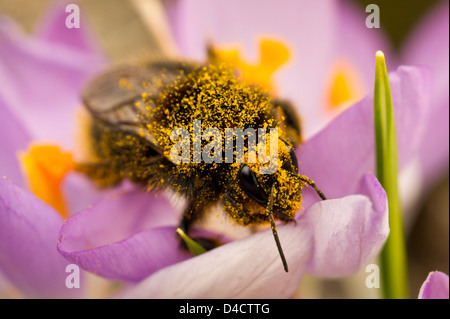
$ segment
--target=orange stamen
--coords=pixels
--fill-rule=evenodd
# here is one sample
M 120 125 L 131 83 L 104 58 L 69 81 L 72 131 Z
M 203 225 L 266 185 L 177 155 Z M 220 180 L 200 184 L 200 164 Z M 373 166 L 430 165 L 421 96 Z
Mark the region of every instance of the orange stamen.
M 61 184 L 66 174 L 74 168 L 74 163 L 72 155 L 61 151 L 59 147 L 48 145 L 35 145 L 30 148 L 28 152 L 21 155 L 21 159 L 25 174 L 28 178 L 30 188 L 33 193 L 45 202 L 54 207 L 64 218 L 68 218 L 68 214 L 61 189 Z
M 357 73 L 350 64 L 341 61 L 335 65 L 330 74 L 326 97 L 327 98 L 326 105 L 328 110 L 334 113 L 342 111 L 358 100 L 363 97 L 363 90 L 361 87 L 361 81 L 359 81 Z
M 240 74 L 243 81 L 250 84 L 255 84 L 268 91 L 272 91 L 274 87 L 272 80 L 272 74 L 290 59 L 289 49 L 284 44 L 276 40 L 262 39 L 260 43 L 260 59 L 258 63 L 254 64 L 249 63 L 240 57 L 240 52 L 236 49 L 220 49 L 215 51 L 219 59 L 220 60 L 231 65 L 240 71 Z

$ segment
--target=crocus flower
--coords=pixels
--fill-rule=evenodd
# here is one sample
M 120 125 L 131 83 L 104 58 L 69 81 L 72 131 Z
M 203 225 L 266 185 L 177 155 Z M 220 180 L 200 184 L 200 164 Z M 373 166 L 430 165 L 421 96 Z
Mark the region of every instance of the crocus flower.
M 174 229 L 179 217 L 164 198 L 157 199 L 138 191 L 131 191 L 106 198 L 94 206 L 73 216 L 63 225 L 58 250 L 64 257 L 88 270 L 109 278 L 136 283 L 155 272 L 175 278 L 166 266 L 182 267 L 180 274 L 184 275 L 184 267 L 192 268 L 191 261 L 206 263 L 207 269 L 201 272 L 211 273 L 215 260 L 225 260 L 241 251 L 241 258 L 228 265 L 231 269 L 221 272 L 228 275 L 217 279 L 228 281 L 233 277 L 233 267 L 252 266 L 245 269 L 247 273 L 259 274 L 260 280 L 254 280 L 248 276 L 249 285 L 238 285 L 236 281 L 231 291 L 207 292 L 214 287 L 221 287 L 208 277 L 190 291 L 186 290 L 179 293 L 186 296 L 223 296 L 227 295 L 268 296 L 269 291 L 257 289 L 258 285 L 271 286 L 271 282 L 283 276 L 279 297 L 289 297 L 295 289 L 302 275 L 307 270 L 330 276 L 341 276 L 352 272 L 376 255 L 388 234 L 386 200 L 384 192 L 373 176 L 367 175 L 361 183 L 359 194 L 318 204 L 307 211 L 298 221 L 298 226 L 280 226 L 281 239 L 286 242 L 286 253 L 293 269 L 287 277 L 280 265 L 271 234 L 266 231 L 232 243 L 193 259 L 184 251 L 180 250 Z M 65 267 L 67 263 L 56 252 L 56 234 L 63 221 L 62 217 L 51 207 L 5 178 L 1 183 L 1 240 L 2 258 L 1 269 L 4 276 L 26 296 L 79 296 L 78 292 L 64 287 Z M 8 147 L 8 165 L 16 169 L 15 181 L 22 182 L 16 158 L 17 150 L 24 150 L 31 141 L 47 139 L 52 141 L 64 134 L 49 134 L 47 138 L 36 134 L 40 128 L 31 129 L 27 125 L 32 119 L 21 119 L 29 113 L 17 111 L 14 101 L 23 97 L 18 92 L 16 98 L 8 97 L 2 107 L 7 123 L 12 123 L 5 131 L 30 132 L 14 141 L 2 140 Z M 2 30 L 2 38 L 5 42 L 5 48 L 15 52 L 24 47 L 28 55 L 21 56 L 21 63 L 30 63 L 43 54 L 38 49 L 52 50 L 55 43 L 33 38 L 26 38 L 9 23 Z M 69 85 L 74 91 L 62 90 L 61 99 L 67 98 L 67 113 L 73 115 L 71 107 L 82 82 L 66 83 L 60 79 L 69 78 L 61 70 L 59 85 Z M 35 108 L 48 107 L 51 112 L 61 103 L 58 98 L 56 105 L 38 97 L 28 96 L 36 104 Z M 6 50 L 3 65 L 10 65 L 15 57 Z M 128 292 L 132 296 L 150 296 L 156 292 L 137 294 L 141 286 Z M 70 75 L 74 66 L 65 60 L 62 68 Z M 3 83 L 10 81 L 12 72 L 4 73 Z M 81 68 L 79 72 L 85 71 L 85 80 L 92 70 Z M 236 289 L 247 286 L 247 291 L 239 293 Z M 2 170 L 6 176 L 10 167 L 5 165 Z M 79 197 L 85 196 L 85 190 L 79 189 Z M 318 231 L 324 231 L 329 235 L 318 236 Z M 24 275 L 30 266 L 36 270 Z M 58 24 L 50 20 L 49 29 Z M 65 140 L 60 140 L 61 145 L 71 145 Z M 12 95 L 11 91 L 4 92 L 2 96 Z M 29 72 L 35 71 L 31 66 L 25 68 Z M 169 290 L 166 296 L 177 296 Z M 323 218 L 334 213 L 333 218 Z M 268 259 L 268 251 L 274 254 Z M 46 289 L 41 288 L 47 280 Z M 47 34 L 53 34 L 50 29 Z
M 132 290 L 125 296 L 141 296 L 141 295 L 154 297 L 159 296 L 179 296 L 197 297 L 206 296 L 212 297 L 229 296 L 272 296 L 267 290 L 254 289 L 254 278 L 250 276 L 248 290 L 240 294 L 236 295 L 236 291 L 239 287 L 231 286 L 229 291 L 225 292 L 223 286 L 219 280 L 224 280 L 229 282 L 229 277 L 225 276 L 214 279 L 209 276 L 201 276 L 218 267 L 211 267 L 212 260 L 216 260 L 218 264 L 223 260 L 229 260 L 228 249 L 232 250 L 236 255 L 236 246 L 240 244 L 247 243 L 253 247 L 254 243 L 247 239 L 224 246 L 206 254 L 177 264 L 171 267 L 161 269 Z M 94 249 L 88 249 L 89 245 L 77 246 L 76 243 L 81 241 L 72 238 L 80 238 L 79 230 L 83 229 L 82 225 L 89 222 L 89 216 L 97 215 L 100 219 L 107 215 L 103 213 L 96 213 L 95 207 L 88 213 L 82 213 L 68 221 L 60 234 L 64 238 L 59 245 L 60 251 L 68 258 L 74 262 L 78 260 L 81 265 L 85 268 L 108 277 L 122 280 L 137 281 L 141 280 L 145 277 L 143 276 L 136 279 L 129 276 L 140 272 L 132 270 L 129 274 L 129 268 L 120 273 L 113 273 L 108 269 L 104 269 L 105 261 L 104 256 L 119 256 L 120 244 L 127 242 L 124 246 L 129 251 L 136 251 L 136 249 L 130 249 L 128 245 L 134 240 L 133 236 L 114 242 L 102 240 L 96 245 Z M 425 76 L 422 71 L 411 68 L 401 68 L 394 77 L 395 89 L 399 94 L 396 98 L 412 94 L 408 99 L 417 101 L 413 108 L 420 112 L 427 103 L 423 103 L 426 95 L 423 91 L 418 90 L 419 94 L 414 96 L 413 90 L 401 93 L 401 87 L 418 87 L 423 86 L 424 82 L 423 77 Z M 365 147 L 361 152 L 373 149 L 373 135 L 369 132 L 372 121 L 371 115 L 372 113 L 370 97 L 354 107 L 359 111 L 349 112 L 344 118 L 347 123 L 356 123 L 362 118 L 361 126 L 358 124 L 355 130 L 362 132 L 365 139 L 361 144 Z M 289 288 L 279 288 L 285 292 L 292 293 L 293 286 L 297 285 L 301 277 L 303 267 L 305 260 L 300 260 L 294 263 L 298 272 L 296 275 L 296 280 L 286 277 L 286 281 L 279 281 L 281 287 L 284 285 Z M 310 272 L 322 276 L 329 276 L 331 277 L 351 273 L 350 268 L 345 269 L 342 273 L 337 273 L 332 269 L 327 269 L 320 272 L 311 268 Z M 356 183 L 348 187 L 340 194 L 357 194 L 361 184 Z M 313 159 L 314 156 L 321 157 L 327 157 L 326 148 L 318 149 L 313 149 L 309 153 Z M 179 290 L 173 291 L 175 286 L 183 286 L 183 282 L 193 282 L 195 277 L 195 285 L 185 285 L 184 290 Z M 143 267 L 139 264 L 138 268 L 147 270 L 143 275 L 148 276 L 153 271 L 150 266 Z M 264 270 L 250 268 L 248 264 L 249 273 L 260 273 L 267 274 Z M 405 134 L 413 134 L 410 119 L 405 130 Z M 168 291 L 163 292 L 157 283 L 164 281 Z M 152 258 L 149 254 L 148 260 L 142 259 L 138 259 L 149 265 L 152 263 Z M 349 125 L 340 125 L 343 131 L 347 131 L 350 136 L 354 131 L 344 128 Z M 90 233 L 93 239 L 90 242 L 96 241 L 96 231 L 92 230 Z M 187 269 L 191 269 L 188 273 L 194 269 L 198 270 L 190 276 L 186 275 Z M 328 134 L 326 139 L 333 143 L 333 133 Z M 170 256 L 168 264 L 176 261 L 175 256 Z M 259 249 L 246 249 L 244 245 L 242 249 L 247 251 L 254 250 L 259 255 Z M 220 269 L 225 272 L 227 266 L 224 261 Z M 341 259 L 341 257 L 329 255 L 332 259 L 337 260 Z M 230 267 L 237 267 L 241 265 L 237 260 L 236 264 L 230 265 Z M 261 269 L 264 269 L 267 265 L 261 261 Z M 257 237 L 259 245 L 256 247 L 261 247 L 262 241 Z M 195 259 L 199 264 L 192 266 Z M 134 233 L 144 234 L 135 229 Z M 128 224 L 117 222 L 117 228 L 121 224 Z M 344 162 L 349 159 L 344 157 L 342 160 Z M 359 180 L 352 177 L 350 181 Z M 360 166 L 358 165 L 348 167 L 354 168 Z M 255 256 L 251 260 L 259 260 Z M 287 296 L 284 294 L 278 294 L 277 296 Z M 272 272 L 271 279 L 276 275 Z M 364 165 L 362 170 L 368 169 Z M 341 196 L 333 194 L 332 196 L 340 197 Z M 308 264 L 315 263 L 309 260 Z M 329 241 L 324 247 L 330 245 Z M 233 273 L 233 268 L 228 273 Z M 273 296 L 274 296 L 280 291 L 276 291 Z M 359 117 L 358 121 L 353 117 Z M 312 167 L 315 163 L 309 163 Z M 307 210 L 304 216 L 308 216 Z M 172 224 L 172 230 L 176 227 Z M 281 233 L 283 228 L 281 227 L 279 232 Z M 300 253 L 303 257 L 306 253 Z M 131 264 L 131 258 L 127 265 Z M 213 287 L 221 287 L 216 290 Z M 289 247 L 284 250 L 290 251 Z M 156 253 L 157 257 L 162 254 Z M 312 254 L 313 260 L 316 255 Z M 340 182 L 336 189 L 342 184 Z M 102 225 L 100 222 L 95 225 Z M 255 238 L 255 235 L 248 238 Z M 324 180 L 325 184 L 329 180 Z M 218 257 L 223 255 L 223 259 Z M 205 266 L 200 267 L 200 263 Z M 354 271 L 359 267 L 354 267 Z M 366 143 L 372 139 L 372 142 Z M 308 249 L 306 245 L 305 252 Z M 274 269 L 274 271 L 283 271 Z M 355 159 L 354 163 L 359 159 Z M 185 257 L 177 257 L 182 259 Z M 215 272 L 211 275 L 214 276 Z M 158 260 L 164 262 L 164 260 Z
M 163 195 L 155 197 L 139 190 L 129 189 L 109 196 L 91 207 L 72 216 L 64 224 L 60 233 L 58 251 L 71 262 L 104 277 L 136 284 L 121 293 L 125 297 L 291 297 L 304 273 L 325 277 L 346 276 L 356 271 L 376 256 L 388 234 L 386 195 L 375 177 L 366 173 L 369 169 L 363 165 L 361 170 L 365 172 L 347 180 L 345 174 L 337 176 L 333 173 L 321 181 L 328 187 L 330 201 L 315 202 L 311 194 L 306 194 L 303 214 L 297 215 L 297 225 L 281 225 L 278 230 L 291 270 L 287 275 L 283 270 L 269 229 L 225 245 L 193 258 L 180 248 L 174 230 L 180 216 Z M 9 234 L 2 229 L 14 229 L 17 235 L 0 237 L 1 256 L 0 267 L 5 277 L 22 290 L 33 296 L 38 295 L 40 283 L 35 278 L 21 277 L 22 285 L 13 270 L 24 271 L 30 260 L 38 260 L 50 270 L 58 268 L 59 273 L 65 267 L 52 259 L 56 252 L 56 227 L 50 226 L 64 223 L 61 217 L 55 218 L 55 210 L 18 186 L 4 179 L 0 185 L 0 234 Z M 369 143 L 371 122 L 370 101 L 369 97 L 339 115 L 332 129 L 320 131 L 322 138 L 299 151 L 302 157 L 301 171 L 314 170 L 314 160 L 308 165 L 303 159 L 335 156 L 341 159 L 348 171 L 345 154 L 329 151 L 325 146 L 336 141 L 336 131 L 346 137 L 353 132 L 361 133 L 361 155 L 366 148 L 369 163 L 373 144 Z M 406 117 L 403 125 L 399 126 L 399 138 L 415 137 L 410 118 L 405 115 L 407 107 L 421 114 L 427 94 L 423 89 L 427 79 L 422 70 L 404 66 L 392 75 L 392 89 L 394 101 L 401 118 Z M 23 148 L 34 136 L 30 135 L 22 137 L 21 146 L 13 141 L 6 144 L 12 152 Z M 44 246 L 26 235 L 35 223 L 36 235 L 46 239 Z M 19 118 L 11 122 L 19 128 L 26 123 Z M 77 188 L 79 199 L 86 195 L 84 188 Z M 59 288 L 54 288 L 44 296 L 56 295 Z M 55 276 L 55 287 L 61 283 L 61 277 Z M 45 253 L 53 257 L 44 259 L 40 257 Z M 29 207 L 33 207 L 35 214 L 28 213 Z M 19 226 L 12 228 L 17 218 Z M 337 189 L 342 182 L 343 188 L 341 192 Z M 9 163 L 15 163 L 12 154 Z M 6 176 L 9 170 L 1 168 Z M 404 145 L 406 154 L 411 151 Z M 354 168 L 360 168 L 357 160 Z M 52 251 L 52 239 L 55 247 Z
M 449 299 L 449 277 L 444 273 L 438 271 L 430 272 L 420 289 L 418 299 Z

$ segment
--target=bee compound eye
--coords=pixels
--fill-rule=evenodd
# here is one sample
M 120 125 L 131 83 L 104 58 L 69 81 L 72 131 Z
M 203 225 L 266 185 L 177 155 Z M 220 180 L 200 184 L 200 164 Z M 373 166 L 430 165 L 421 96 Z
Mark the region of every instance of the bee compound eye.
M 249 166 L 245 165 L 241 165 L 239 176 L 239 183 L 241 188 L 248 196 L 254 200 L 259 204 L 266 207 L 268 199 L 266 194 L 263 189 L 259 185 L 259 183 L 256 176 Z

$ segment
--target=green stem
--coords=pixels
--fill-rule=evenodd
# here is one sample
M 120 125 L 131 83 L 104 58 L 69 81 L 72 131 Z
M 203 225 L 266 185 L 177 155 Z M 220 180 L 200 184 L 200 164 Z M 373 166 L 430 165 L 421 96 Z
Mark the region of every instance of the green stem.
M 398 187 L 398 166 L 397 145 L 394 114 L 388 75 L 384 55 L 380 50 L 376 54 L 376 70 L 374 94 L 374 113 L 376 148 L 377 176 L 381 184 L 387 193 L 389 212 L 389 216 L 390 234 L 384 247 L 381 254 L 381 272 L 384 297 L 390 299 L 403 299 L 408 298 L 408 280 L 406 247 L 405 240 L 400 199 Z

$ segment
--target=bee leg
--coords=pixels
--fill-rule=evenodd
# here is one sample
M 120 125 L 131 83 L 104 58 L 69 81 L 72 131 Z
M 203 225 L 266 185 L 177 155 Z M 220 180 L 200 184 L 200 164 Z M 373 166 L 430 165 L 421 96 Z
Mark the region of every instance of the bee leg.
M 316 192 L 322 200 L 326 200 L 326 198 L 325 196 L 322 192 L 315 184 L 311 179 L 306 176 L 302 175 L 299 175 L 300 179 L 304 182 L 311 186 Z
M 241 208 L 237 206 L 236 201 L 231 197 L 229 193 L 225 193 L 224 195 L 230 203 L 235 209 L 241 210 Z
M 188 234 L 190 230 L 192 225 L 197 219 L 200 215 L 202 211 L 202 210 L 195 201 L 190 201 L 184 211 L 182 219 L 180 222 L 179 227 L 187 234 Z
M 295 110 L 294 106 L 290 102 L 283 100 L 277 99 L 273 99 L 272 103 L 274 106 L 272 112 L 275 118 L 280 124 L 280 126 L 284 129 L 289 140 L 295 146 L 300 145 L 302 141 L 302 137 L 301 123 L 300 118 Z
M 182 219 L 180 222 L 179 226 L 187 236 L 196 219 L 197 221 L 203 210 L 203 208 L 199 206 L 196 202 L 190 201 L 184 212 Z M 207 250 L 210 250 L 217 247 L 221 245 L 219 240 L 212 238 L 191 238 L 200 245 Z M 187 249 L 187 247 L 183 240 L 183 244 Z
M 270 221 L 273 234 L 276 243 L 285 271 L 288 272 L 288 267 L 278 236 L 274 218 L 272 213 L 273 207 L 273 187 L 272 185 L 271 198 L 268 204 L 268 216 Z M 226 198 L 234 208 L 241 212 L 241 214 L 247 214 L 244 209 L 240 208 L 237 204 L 235 200 L 227 193 L 223 194 Z
M 234 208 L 239 211 L 241 215 L 248 215 L 248 214 L 243 208 L 239 207 L 239 206 L 229 193 L 225 193 L 224 195 L 226 198 L 226 200 L 230 202 L 230 203 L 233 207 Z
M 279 211 L 274 210 L 273 213 L 273 214 L 278 216 L 282 220 L 285 225 L 289 223 L 294 223 L 295 226 L 297 224 L 295 219 L 292 217 L 286 214 L 278 212 Z

